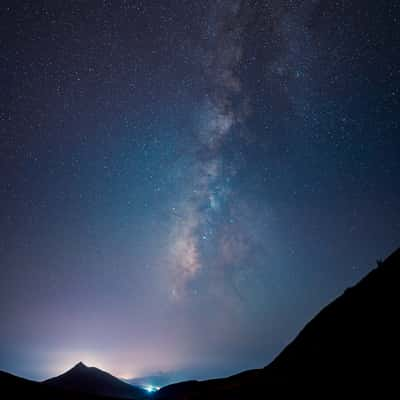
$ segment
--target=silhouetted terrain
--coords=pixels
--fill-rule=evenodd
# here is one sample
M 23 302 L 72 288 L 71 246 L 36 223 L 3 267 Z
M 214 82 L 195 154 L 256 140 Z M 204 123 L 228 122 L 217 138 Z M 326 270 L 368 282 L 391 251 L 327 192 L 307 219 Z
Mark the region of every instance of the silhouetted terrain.
M 400 248 L 357 284 L 351 288 L 321 311 L 280 354 L 271 364 L 262 369 L 247 371 L 232 377 L 201 382 L 194 381 L 175 384 L 161 389 L 156 396 L 157 400 L 222 399 L 236 399 L 267 398 L 270 394 L 275 398 L 285 394 L 319 395 L 325 398 L 334 393 L 344 396 L 349 393 L 358 394 L 373 390 L 399 392 L 397 383 L 400 333 L 399 322 Z
M 2 399 L 7 400 L 18 399 L 59 400 L 111 400 L 111 398 L 86 394 L 70 391 L 66 391 L 53 387 L 18 377 L 0 370 L 0 395 Z
M 200 382 L 190 381 L 167 386 L 152 395 L 147 395 L 144 390 L 127 384 L 107 373 L 96 368 L 90 368 L 80 363 L 64 374 L 41 383 L 34 382 L 0 371 L 0 385 L 2 393 L 10 394 L 4 399 L 20 399 L 24 398 L 69 400 L 76 399 L 99 400 L 108 398 L 99 395 L 121 398 L 139 399 L 152 397 L 158 400 L 189 400 L 194 399 L 227 400 L 271 398 L 281 398 L 287 394 L 320 398 L 345 397 L 351 393 L 357 398 L 366 393 L 370 394 L 377 390 L 382 398 L 382 392 L 393 393 L 399 392 L 397 383 L 400 337 L 399 318 L 400 248 L 356 285 L 351 288 L 321 311 L 280 354 L 271 364 L 261 369 L 246 371 L 231 377 Z
M 44 381 L 43 384 L 65 390 L 69 390 L 78 391 L 84 393 L 120 398 L 139 399 L 147 397 L 146 392 L 142 389 L 128 384 L 120 380 L 108 373 L 96 368 L 87 366 L 80 362 L 68 371 L 61 375 Z

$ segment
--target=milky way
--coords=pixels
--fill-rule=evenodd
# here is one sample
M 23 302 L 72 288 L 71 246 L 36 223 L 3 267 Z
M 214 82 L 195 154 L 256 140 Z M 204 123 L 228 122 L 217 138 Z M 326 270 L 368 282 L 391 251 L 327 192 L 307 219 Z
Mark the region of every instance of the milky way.
M 172 265 L 174 277 L 174 285 L 171 291 L 172 297 L 179 298 L 185 290 L 187 283 L 195 278 L 202 268 L 203 263 L 219 264 L 220 257 L 230 259 L 234 246 L 241 246 L 232 242 L 233 238 L 217 234 L 216 217 L 229 201 L 230 191 L 229 183 L 235 171 L 235 165 L 226 166 L 222 154 L 224 146 L 231 136 L 237 134 L 239 124 L 243 123 L 248 110 L 244 100 L 240 80 L 236 72 L 242 57 L 242 40 L 243 20 L 241 20 L 241 1 L 233 2 L 217 2 L 212 6 L 205 34 L 203 54 L 201 61 L 208 87 L 197 134 L 196 153 L 193 170 L 189 171 L 192 175 L 192 184 L 188 193 L 185 193 L 178 212 L 180 216 L 172 233 Z M 213 248 L 213 261 L 207 258 L 203 253 L 209 247 Z M 225 210 L 228 218 L 230 212 Z
M 320 0 L 135 1 L 67 2 L 3 1 L 0 6 L 0 70 L 3 76 L 0 103 L 0 369 L 40 380 L 61 372 L 80 361 L 128 378 L 161 372 L 176 380 L 216 377 L 266 365 L 320 308 L 355 282 L 398 245 L 400 227 L 399 156 L 400 9 L 396 1 Z

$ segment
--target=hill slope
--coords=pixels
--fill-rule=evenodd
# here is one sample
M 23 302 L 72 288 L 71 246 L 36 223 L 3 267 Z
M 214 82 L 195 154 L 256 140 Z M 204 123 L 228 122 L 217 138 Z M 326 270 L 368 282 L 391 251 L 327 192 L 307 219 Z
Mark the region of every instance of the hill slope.
M 193 381 L 167 386 L 157 393 L 157 399 L 169 400 L 192 399 L 228 399 L 263 398 L 267 395 L 282 395 L 286 393 L 318 394 L 326 396 L 328 390 L 342 393 L 355 392 L 363 392 L 374 389 L 382 390 L 397 389 L 396 381 L 398 368 L 394 366 L 400 354 L 399 338 L 400 340 L 399 316 L 400 248 L 358 283 L 326 307 L 308 323 L 296 338 L 280 354 L 271 364 L 262 369 L 249 371 L 227 378 L 201 382 Z
M 128 384 L 116 378 L 110 374 L 94 367 L 88 367 L 80 362 L 68 371 L 61 375 L 44 381 L 43 384 L 49 386 L 65 390 L 71 390 L 79 392 L 112 397 L 118 398 L 141 399 L 147 397 L 146 392 L 139 388 Z
M 110 398 L 73 392 L 71 391 L 66 391 L 22 378 L 16 376 L 2 371 L 0 371 L 0 380 L 1 398 L 5 400 L 24 399 L 29 399 L 52 400 L 56 399 L 61 400 L 113 400 Z

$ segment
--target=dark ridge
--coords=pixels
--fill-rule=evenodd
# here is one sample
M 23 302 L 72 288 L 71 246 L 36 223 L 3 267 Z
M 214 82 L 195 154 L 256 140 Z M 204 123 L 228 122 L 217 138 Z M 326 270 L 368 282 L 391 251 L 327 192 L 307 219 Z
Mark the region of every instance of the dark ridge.
M 397 381 L 398 369 L 396 364 L 400 354 L 399 301 L 400 267 L 400 248 L 383 262 L 378 262 L 378 266 L 359 282 L 319 312 L 304 328 L 299 334 L 276 358 L 272 363 L 262 369 L 246 371 L 228 378 L 211 380 L 202 382 L 193 381 L 174 384 L 161 389 L 155 397 L 159 400 L 189 400 L 193 399 L 224 400 L 263 398 L 273 394 L 273 398 L 280 398 L 286 394 L 304 395 L 322 398 L 330 397 L 335 393 L 336 397 L 353 394 L 357 397 L 362 394 L 398 392 Z
M 141 399 L 148 397 L 146 393 L 143 389 L 131 385 L 122 381 L 106 372 L 94 367 L 88 367 L 80 361 L 79 363 L 63 374 L 45 381 L 41 384 L 61 389 L 78 392 L 111 397 L 118 398 Z
M 21 400 L 23 399 L 56 400 L 113 400 L 109 397 L 99 396 L 70 391 L 67 391 L 18 377 L 14 375 L 1 371 L 0 372 L 0 383 L 1 397 L 8 400 L 15 399 Z

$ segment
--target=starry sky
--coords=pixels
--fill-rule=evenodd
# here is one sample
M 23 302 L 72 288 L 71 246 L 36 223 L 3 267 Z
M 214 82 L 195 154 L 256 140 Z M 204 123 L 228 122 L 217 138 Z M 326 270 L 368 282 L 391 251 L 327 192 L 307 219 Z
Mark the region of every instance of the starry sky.
M 353 284 L 399 245 L 400 219 L 400 86 L 400 5 L 395 1 L 345 0 L 108 1 L 4 0 L 0 6 L 0 308 L 0 369 L 38 380 L 64 371 L 80 360 L 126 378 L 169 373 L 177 379 L 217 377 L 268 364 L 322 306 Z

